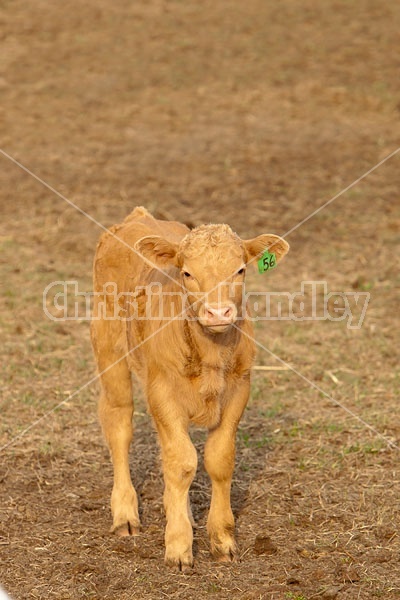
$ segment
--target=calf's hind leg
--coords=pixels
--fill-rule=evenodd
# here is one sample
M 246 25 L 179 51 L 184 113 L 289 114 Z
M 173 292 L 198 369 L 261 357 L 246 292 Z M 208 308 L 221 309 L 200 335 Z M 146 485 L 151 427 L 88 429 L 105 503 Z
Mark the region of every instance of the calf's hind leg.
M 131 480 L 129 466 L 129 449 L 133 433 L 132 421 L 133 411 L 133 402 L 131 376 L 125 360 L 121 360 L 101 375 L 101 392 L 99 406 L 99 416 L 105 438 L 109 447 L 114 469 L 114 481 L 111 499 L 111 507 L 113 518 L 113 525 L 111 531 L 121 536 L 138 535 L 140 526 L 137 495 Z M 99 364 L 100 373 L 108 367 L 100 359 Z M 114 361 L 109 360 L 109 365 L 118 360 L 118 356 L 114 356 Z

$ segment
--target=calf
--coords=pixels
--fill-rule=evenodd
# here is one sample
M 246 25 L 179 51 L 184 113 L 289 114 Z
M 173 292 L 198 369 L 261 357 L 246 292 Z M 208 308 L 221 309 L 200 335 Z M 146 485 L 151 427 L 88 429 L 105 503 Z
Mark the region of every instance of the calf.
M 243 303 L 244 281 L 247 264 L 259 258 L 266 249 L 272 249 L 278 262 L 290 248 L 283 239 L 271 234 L 265 234 L 250 240 L 242 240 L 226 225 L 203 225 L 190 231 L 184 224 L 156 220 L 145 208 L 138 207 L 119 225 L 113 227 L 100 238 L 94 262 L 94 281 L 95 297 L 91 335 L 101 383 L 99 416 L 113 462 L 114 480 L 111 501 L 113 520 L 112 531 L 120 535 L 137 535 L 140 527 L 137 495 L 131 481 L 128 454 L 132 436 L 133 399 L 131 377 L 132 370 L 143 387 L 160 442 L 165 485 L 164 504 L 166 513 L 165 562 L 182 570 L 192 565 L 193 520 L 189 500 L 189 489 L 197 469 L 197 453 L 187 432 L 191 423 L 210 430 L 205 447 L 204 465 L 212 481 L 212 493 L 207 525 L 212 554 L 221 561 L 232 561 L 237 551 L 234 536 L 234 520 L 230 503 L 230 492 L 234 463 L 236 430 L 249 396 L 250 370 L 255 352 L 252 324 L 245 317 Z

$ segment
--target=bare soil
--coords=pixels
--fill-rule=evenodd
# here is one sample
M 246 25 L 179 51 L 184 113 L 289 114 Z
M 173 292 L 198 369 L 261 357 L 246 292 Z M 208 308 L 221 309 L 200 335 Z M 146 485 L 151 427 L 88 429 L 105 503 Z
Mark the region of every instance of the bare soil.
M 6 0 L 0 5 L 1 41 L 0 83 L 2 130 L 0 221 L 1 338 L 0 463 L 0 583 L 14 599 L 95 599 L 110 600 L 176 598 L 265 599 L 282 600 L 399 598 L 400 594 L 399 329 L 400 154 L 394 155 L 342 194 L 340 193 L 399 147 L 399 75 L 398 40 L 400 4 L 386 0 L 304 2 L 177 0 L 65 2 Z M 250 290 L 300 292 L 302 281 L 327 281 L 328 291 L 368 291 L 371 297 L 362 329 L 349 329 L 346 321 L 270 321 L 257 323 L 258 365 L 291 366 L 291 370 L 253 372 L 252 397 L 238 433 L 237 464 L 232 495 L 241 560 L 229 566 L 219 566 L 210 558 L 205 525 L 211 489 L 201 464 L 191 492 L 195 516 L 195 567 L 189 575 L 172 572 L 163 565 L 163 485 L 156 438 L 139 389 L 136 395 L 136 432 L 132 452 L 132 475 L 140 496 L 143 531 L 137 542 L 109 535 L 112 471 L 96 415 L 97 386 L 87 321 L 52 321 L 43 312 L 43 291 L 52 281 L 77 281 L 81 292 L 91 290 L 91 262 L 101 229 L 122 220 L 135 205 L 143 205 L 159 216 L 197 225 L 203 222 L 227 222 L 244 238 L 268 231 L 287 236 L 292 250 L 278 270 L 250 277 Z M 206 433 L 194 429 L 193 438 L 201 456 Z M 339 193 L 338 197 L 298 227 L 303 220 Z

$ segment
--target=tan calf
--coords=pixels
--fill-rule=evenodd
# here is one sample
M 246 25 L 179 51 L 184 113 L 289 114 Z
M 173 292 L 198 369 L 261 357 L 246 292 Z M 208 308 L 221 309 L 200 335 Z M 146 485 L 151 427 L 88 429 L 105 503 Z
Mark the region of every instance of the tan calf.
M 161 448 L 165 484 L 164 501 L 167 522 L 165 536 L 165 562 L 181 569 L 192 565 L 193 522 L 189 500 L 189 489 L 197 469 L 197 454 L 188 433 L 189 424 L 204 426 L 209 430 L 204 459 L 212 484 L 212 494 L 207 526 L 213 555 L 222 560 L 232 560 L 237 552 L 234 537 L 234 520 L 230 503 L 230 492 L 235 452 L 235 438 L 238 424 L 249 397 L 250 371 L 255 351 L 251 321 L 245 318 L 242 303 L 246 265 L 261 255 L 265 249 L 272 248 L 278 261 L 288 252 L 288 244 L 277 236 L 266 234 L 251 240 L 243 241 L 226 225 L 205 225 L 191 231 L 180 223 L 155 220 L 144 208 L 136 208 L 121 225 L 115 226 L 100 238 L 94 262 L 94 288 L 96 293 L 92 326 L 92 340 L 101 380 L 99 412 L 103 431 L 110 450 L 114 469 L 114 483 L 111 500 L 114 532 L 120 535 L 137 535 L 140 527 L 137 496 L 130 477 L 128 453 L 132 435 L 133 401 L 131 375 L 132 370 L 143 387 L 158 434 Z

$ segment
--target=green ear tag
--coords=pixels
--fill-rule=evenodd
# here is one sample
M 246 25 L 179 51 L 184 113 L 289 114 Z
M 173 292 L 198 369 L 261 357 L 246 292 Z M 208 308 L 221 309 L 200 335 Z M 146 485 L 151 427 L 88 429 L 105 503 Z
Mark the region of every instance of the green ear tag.
M 276 257 L 274 253 L 269 253 L 267 249 L 258 261 L 258 269 L 260 274 L 261 274 L 275 267 L 276 267 Z

